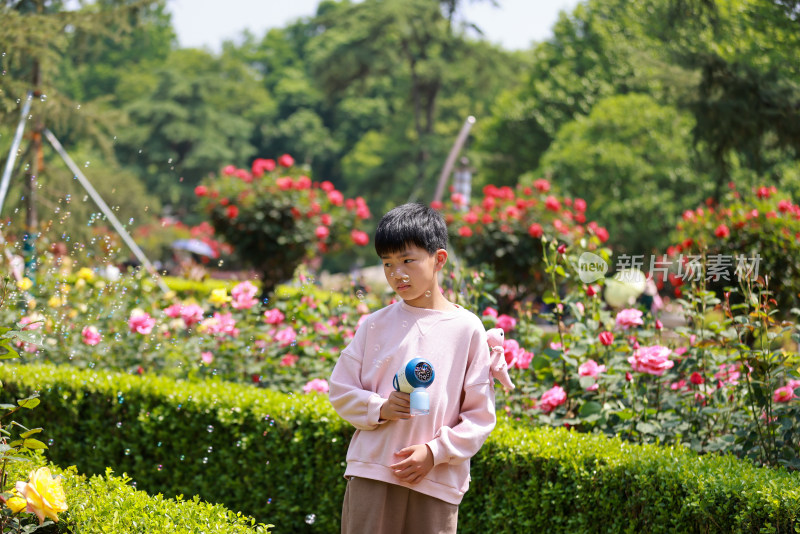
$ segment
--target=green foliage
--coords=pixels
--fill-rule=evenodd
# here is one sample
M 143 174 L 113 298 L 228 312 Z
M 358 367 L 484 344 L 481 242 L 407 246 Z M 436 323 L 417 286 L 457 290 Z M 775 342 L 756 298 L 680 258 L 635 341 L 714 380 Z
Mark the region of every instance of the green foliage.
M 197 495 L 270 521 L 282 532 L 336 532 L 345 483 L 341 477 L 346 449 L 352 430 L 333 412 L 324 396 L 295 397 L 215 382 L 200 384 L 42 366 L 2 366 L 0 376 L 7 385 L 7 394 L 40 388 L 44 403 L 38 415 L 48 421 L 48 435 L 57 446 L 51 449 L 51 460 L 60 465 L 76 464 L 79 472 L 104 473 L 107 465 L 128 473 L 142 490 L 167 494 Z M 789 532 L 800 518 L 799 474 L 777 469 L 760 469 L 728 456 L 699 456 L 683 448 L 632 445 L 621 440 L 551 428 L 532 429 L 502 420 L 472 463 L 472 489 L 467 493 L 459 514 L 460 529 L 466 532 L 587 531 L 601 524 L 610 532 L 696 532 L 699 524 L 705 532 Z
M 49 464 L 50 472 L 60 477 L 69 509 L 61 514 L 57 529 L 47 532 L 80 532 L 84 534 L 98 534 L 112 532 L 178 534 L 195 534 L 201 532 L 225 534 L 268 533 L 272 525 L 256 524 L 255 520 L 229 510 L 222 505 L 205 502 L 196 497 L 187 500 L 180 496 L 166 499 L 160 494 L 153 496 L 132 487 L 130 476 L 115 476 L 110 468 L 103 473 L 88 477 L 78 473 L 74 466 L 64 469 Z M 29 471 L 45 463 L 41 457 L 31 462 L 14 464 L 9 470 L 8 475 L 10 481 L 26 479 Z
M 140 168 L 140 177 L 149 188 L 167 201 L 185 209 L 190 201 L 192 188 L 213 169 L 218 169 L 228 161 L 246 160 L 257 151 L 250 141 L 256 124 L 268 120 L 274 106 L 268 94 L 258 86 L 256 74 L 240 63 L 230 61 L 225 55 L 218 58 L 199 50 L 180 50 L 173 53 L 164 65 L 146 76 L 148 83 L 126 101 L 120 102 L 133 121 L 131 126 L 120 132 L 116 150 L 122 162 Z M 122 84 L 131 79 L 136 87 L 143 83 L 135 80 L 142 72 L 135 70 L 129 73 Z M 146 64 L 142 69 L 151 70 Z
M 587 116 L 562 125 L 549 148 L 543 155 L 538 173 L 548 176 L 568 195 L 579 195 L 587 199 L 586 216 L 607 227 L 617 247 L 630 254 L 643 253 L 665 248 L 668 243 L 670 226 L 686 205 L 695 205 L 714 192 L 706 177 L 692 169 L 692 149 L 689 141 L 692 122 L 691 117 L 670 106 L 659 105 L 652 97 L 642 94 L 629 94 L 605 98 L 596 102 Z

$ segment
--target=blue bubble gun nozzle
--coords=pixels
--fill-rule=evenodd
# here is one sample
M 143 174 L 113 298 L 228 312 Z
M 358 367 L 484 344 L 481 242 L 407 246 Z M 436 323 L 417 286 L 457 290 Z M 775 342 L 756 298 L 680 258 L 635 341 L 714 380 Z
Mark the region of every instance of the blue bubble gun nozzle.
M 432 384 L 435 375 L 432 364 L 423 358 L 414 358 L 405 364 L 394 376 L 393 383 L 395 390 L 410 394 L 410 413 L 413 415 L 424 415 L 429 413 L 430 406 L 428 393 L 425 389 Z

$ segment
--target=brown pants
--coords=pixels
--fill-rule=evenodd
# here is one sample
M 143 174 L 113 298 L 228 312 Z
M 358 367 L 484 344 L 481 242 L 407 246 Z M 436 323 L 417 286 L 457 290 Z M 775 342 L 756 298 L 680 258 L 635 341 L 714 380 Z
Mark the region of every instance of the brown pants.
M 458 506 L 412 490 L 402 486 L 364 478 L 352 477 L 348 481 L 343 504 L 341 534 L 456 534 L 457 528 Z

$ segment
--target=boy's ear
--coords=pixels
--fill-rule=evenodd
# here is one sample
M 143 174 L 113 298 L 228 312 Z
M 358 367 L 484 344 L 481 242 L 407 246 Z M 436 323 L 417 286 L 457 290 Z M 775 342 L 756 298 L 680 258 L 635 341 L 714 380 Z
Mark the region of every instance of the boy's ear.
M 435 253 L 435 268 L 437 271 L 442 269 L 446 263 L 448 256 L 447 250 L 443 249 L 438 249 Z

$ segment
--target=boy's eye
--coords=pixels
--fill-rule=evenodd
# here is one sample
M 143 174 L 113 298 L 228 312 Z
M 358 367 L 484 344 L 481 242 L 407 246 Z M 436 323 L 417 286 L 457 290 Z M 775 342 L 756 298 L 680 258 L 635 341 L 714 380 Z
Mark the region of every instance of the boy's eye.
M 413 259 L 408 259 L 404 260 L 404 263 L 409 263 L 413 261 Z

